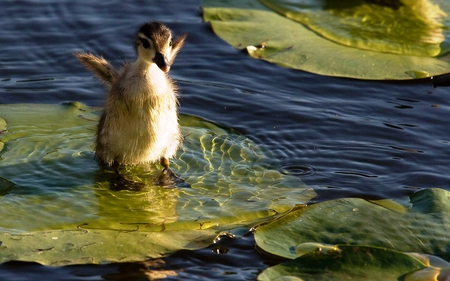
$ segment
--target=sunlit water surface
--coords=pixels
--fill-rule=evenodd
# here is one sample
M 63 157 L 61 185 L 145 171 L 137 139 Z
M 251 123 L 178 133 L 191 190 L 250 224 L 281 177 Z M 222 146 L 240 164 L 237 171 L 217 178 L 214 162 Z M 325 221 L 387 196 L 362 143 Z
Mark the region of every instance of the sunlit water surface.
M 318 193 L 317 201 L 346 197 L 379 198 L 401 198 L 423 188 L 438 187 L 450 190 L 448 167 L 450 160 L 448 121 L 449 109 L 448 89 L 432 87 L 429 81 L 403 82 L 360 81 L 320 76 L 284 68 L 261 61 L 253 60 L 215 36 L 208 24 L 202 22 L 200 1 L 135 1 L 128 3 L 121 1 L 44 1 L 4 1 L 0 6 L 0 103 L 60 103 L 74 100 L 96 106 L 102 106 L 105 90 L 70 54 L 75 51 L 85 51 L 100 54 L 115 64 L 135 58 L 132 43 L 134 33 L 141 23 L 150 20 L 163 21 L 173 29 L 174 33 L 189 32 L 189 38 L 170 73 L 181 89 L 181 112 L 197 116 L 236 129 L 259 145 L 271 150 L 285 172 L 298 176 Z M 157 263 L 147 262 L 131 264 L 90 265 L 53 268 L 30 263 L 14 262 L 0 265 L 0 280 L 34 280 L 39 277 L 48 280 L 139 280 L 147 278 L 158 267 L 178 274 L 168 280 L 198 280 L 202 278 L 220 280 L 255 279 L 258 272 L 274 261 L 255 252 L 252 234 L 236 240 L 226 239 L 219 244 L 193 253 L 184 251 Z

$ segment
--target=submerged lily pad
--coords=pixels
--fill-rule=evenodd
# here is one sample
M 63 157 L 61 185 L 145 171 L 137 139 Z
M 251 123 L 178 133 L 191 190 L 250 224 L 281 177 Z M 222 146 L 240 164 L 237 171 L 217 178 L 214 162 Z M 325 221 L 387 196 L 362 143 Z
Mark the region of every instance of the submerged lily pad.
M 262 281 L 277 280 L 300 280 L 304 281 L 329 280 L 401 280 L 406 274 L 415 272 L 427 266 L 411 256 L 397 251 L 381 248 L 362 246 L 338 245 L 332 250 L 328 251 L 316 250 L 300 257 L 269 268 L 264 271 L 258 276 L 258 280 Z
M 0 223 L 0 263 L 12 260 L 33 261 L 49 265 L 135 261 L 167 255 L 181 249 L 192 249 L 207 246 L 219 232 L 248 226 L 273 217 L 288 210 L 297 204 L 305 203 L 315 196 L 314 191 L 306 187 L 297 177 L 285 175 L 278 171 L 278 164 L 269 153 L 232 129 L 225 128 L 193 116 L 181 115 L 180 121 L 185 139 L 183 146 L 172 164 L 173 169 L 190 184 L 191 188 L 166 189 L 153 184 L 161 169 L 156 165 L 129 167 L 125 170 L 126 176 L 145 183 L 145 188 L 140 192 L 122 191 L 110 191 L 109 184 L 115 175 L 112 171 L 100 168 L 94 160 L 93 145 L 96 125 L 101 109 L 88 107 L 77 102 L 64 105 L 0 105 L 0 117 L 6 121 L 7 133 L 0 135 L 0 140 L 6 145 L 0 153 L 0 177 L 9 183 L 8 190 L 0 199 L 0 212 L 2 216 Z
M 434 76 L 450 72 L 450 54 L 441 55 L 448 51 L 447 42 L 437 43 L 450 32 L 448 21 L 444 20 L 442 30 L 443 34 L 439 40 L 430 45 L 419 47 L 412 42 L 413 47 L 404 46 L 402 42 L 397 43 L 397 48 L 388 42 L 380 40 L 379 34 L 375 36 L 374 44 L 368 41 L 367 45 L 376 45 L 379 51 L 374 51 L 342 45 L 361 44 L 361 40 L 357 39 L 351 31 L 347 30 L 348 35 L 344 42 L 336 42 L 342 35 L 334 35 L 336 22 L 330 27 L 327 22 L 329 17 L 319 15 L 336 10 L 323 8 L 324 5 L 346 5 L 338 1 L 287 1 L 263 0 L 267 4 L 272 4 L 271 7 L 291 17 L 296 17 L 300 14 L 312 16 L 314 21 L 305 16 L 304 20 L 307 24 L 333 28 L 333 31 L 322 31 L 330 36 L 336 37 L 336 41 L 329 40 L 303 24 L 287 18 L 262 4 L 257 0 L 202 0 L 204 21 L 210 22 L 215 33 L 234 47 L 247 50 L 252 57 L 269 61 L 287 67 L 304 70 L 309 72 L 326 75 L 364 79 L 414 79 Z M 448 2 L 440 1 L 439 6 L 442 11 L 449 12 L 450 8 Z M 308 3 L 314 3 L 314 7 L 322 7 L 322 9 L 311 9 L 315 12 L 301 13 L 309 8 Z M 394 48 L 396 53 L 409 53 L 409 55 L 402 55 L 391 53 L 384 53 Z M 351 9 L 341 13 L 353 13 L 361 17 L 358 11 Z M 407 41 L 412 40 L 405 37 L 394 35 L 393 38 L 402 38 Z M 409 36 L 408 28 L 401 27 L 405 34 Z M 425 55 L 436 55 L 441 54 L 437 59 Z M 418 54 L 423 56 L 410 55 L 413 51 Z M 382 8 L 378 9 L 391 9 L 394 14 L 393 7 Z M 358 5 L 366 10 L 367 5 Z M 428 37 L 425 33 L 416 36 Z M 335 14 L 334 18 L 343 16 Z M 408 4 L 410 8 L 415 4 Z M 354 22 L 358 18 L 349 20 Z M 361 46 L 367 48 L 373 46 Z M 377 17 L 379 13 L 372 16 Z
M 412 207 L 406 212 L 396 207 L 390 209 L 390 204 L 374 204 L 365 200 L 355 198 L 334 200 L 315 204 L 293 212 L 273 222 L 258 228 L 255 234 L 257 245 L 266 252 L 280 256 L 293 259 L 305 253 L 306 246 L 312 243 L 368 245 L 404 252 L 416 252 L 434 255 L 449 260 L 450 256 L 450 241 L 447 236 L 450 231 L 450 192 L 440 189 L 432 189 L 422 190 L 411 196 Z

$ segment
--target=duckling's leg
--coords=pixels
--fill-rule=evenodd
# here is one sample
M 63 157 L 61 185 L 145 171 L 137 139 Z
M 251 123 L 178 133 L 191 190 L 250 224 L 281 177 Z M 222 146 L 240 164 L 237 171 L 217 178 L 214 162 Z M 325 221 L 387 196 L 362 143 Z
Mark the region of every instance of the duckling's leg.
M 119 173 L 119 163 L 115 161 L 112 166 L 114 170 L 116 175 L 114 180 L 112 181 L 110 185 L 110 189 L 116 191 L 124 190 L 139 191 L 144 187 L 144 183 L 127 180 L 124 176 Z
M 156 184 L 162 186 L 176 186 L 185 183 L 185 181 L 181 178 L 176 175 L 169 167 L 169 161 L 166 157 L 161 157 L 160 159 L 160 163 L 164 168 L 163 170 L 157 179 Z

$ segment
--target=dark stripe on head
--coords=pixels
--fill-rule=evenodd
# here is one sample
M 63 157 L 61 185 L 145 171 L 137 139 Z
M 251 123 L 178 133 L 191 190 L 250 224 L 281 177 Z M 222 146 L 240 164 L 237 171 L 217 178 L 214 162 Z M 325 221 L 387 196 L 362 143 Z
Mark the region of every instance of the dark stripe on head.
M 170 29 L 166 26 L 163 24 L 159 22 L 148 22 L 141 26 L 140 28 L 138 32 L 138 33 L 142 33 L 153 41 L 157 50 L 157 52 L 159 52 L 164 44 L 170 39 L 172 35 Z

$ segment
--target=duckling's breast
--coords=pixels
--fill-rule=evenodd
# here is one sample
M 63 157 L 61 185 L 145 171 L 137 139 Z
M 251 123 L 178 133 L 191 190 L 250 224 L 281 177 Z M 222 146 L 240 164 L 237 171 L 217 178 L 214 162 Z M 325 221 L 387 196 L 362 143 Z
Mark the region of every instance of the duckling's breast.
M 178 120 L 176 93 L 171 89 L 169 80 L 165 81 L 165 86 L 152 87 L 151 81 L 139 79 L 127 88 L 115 84 L 111 89 L 112 93 L 108 95 L 104 113 L 104 123 L 101 129 L 99 126 L 97 142 L 103 146 L 101 158 L 108 163 L 116 161 L 122 164 L 131 165 L 157 161 L 162 157 L 171 158 L 176 152 L 180 144 L 181 136 Z M 120 79 L 116 82 L 120 85 Z

